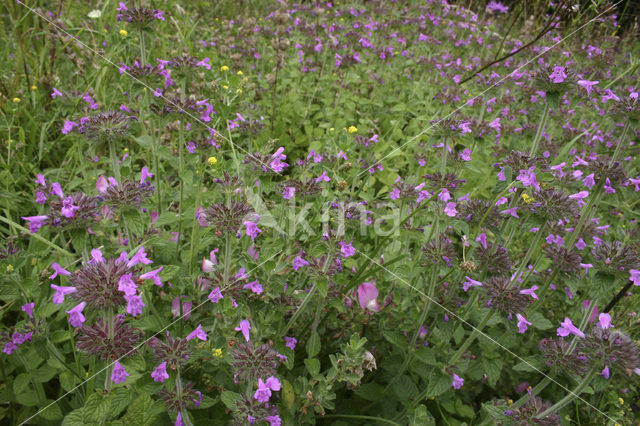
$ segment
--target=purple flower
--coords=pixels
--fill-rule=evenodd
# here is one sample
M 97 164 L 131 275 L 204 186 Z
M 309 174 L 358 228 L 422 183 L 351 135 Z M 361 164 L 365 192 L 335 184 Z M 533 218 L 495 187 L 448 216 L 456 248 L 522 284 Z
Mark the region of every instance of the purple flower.
M 454 373 L 453 375 L 453 379 L 452 384 L 453 388 L 457 390 L 461 388 L 464 384 L 464 379 L 460 377 Z
M 482 282 L 474 280 L 467 276 L 465 276 L 466 280 L 463 284 L 463 291 L 466 292 L 468 291 L 470 287 L 481 286 L 483 285 Z
M 184 424 L 182 420 L 182 416 L 181 412 L 178 412 L 174 426 L 184 426 Z
M 316 178 L 315 177 L 315 182 L 318 183 L 322 181 L 326 181 L 327 182 L 331 181 L 331 178 L 329 178 L 326 172 L 326 170 L 324 170 L 320 176 Z
M 342 241 L 339 242 L 340 248 L 340 250 L 343 256 L 343 257 L 347 258 L 352 256 L 356 253 L 356 249 L 352 246 L 352 241 L 348 243 L 346 243 Z
M 243 286 L 244 289 L 249 289 L 254 293 L 258 295 L 259 295 L 263 292 L 263 288 L 261 284 L 259 284 L 257 280 L 252 282 L 251 282 Z
M 66 121 L 65 121 L 61 132 L 66 135 L 67 134 L 71 132 L 74 128 L 78 126 L 78 123 L 68 120 Z
M 39 215 L 41 216 L 20 217 L 29 223 L 30 231 L 32 233 L 36 233 L 45 223 L 48 219 L 48 216 L 44 215 Z
M 69 218 L 74 217 L 75 213 L 75 211 L 79 209 L 79 207 L 74 205 L 73 204 L 73 198 L 74 197 L 70 196 L 66 198 L 65 198 L 62 203 L 61 214 L 66 217 Z
M 251 326 L 249 321 L 245 319 L 245 320 L 240 321 L 239 325 L 240 326 L 235 328 L 236 331 L 241 331 L 244 337 L 247 342 L 250 340 L 250 332 Z
M 65 312 L 69 314 L 69 322 L 73 327 L 78 328 L 82 326 L 86 319 L 82 313 L 82 311 L 86 305 L 86 302 L 82 302 L 70 310 Z
M 615 326 L 611 323 L 611 316 L 607 313 L 600 313 L 598 319 L 598 323 L 596 324 L 600 329 L 604 330 Z
M 274 171 L 278 173 L 283 172 L 281 171 L 289 165 L 281 160 L 287 159 L 287 156 L 283 154 L 284 147 L 279 147 L 277 151 L 272 155 L 272 160 L 269 164 L 269 167 Z
M 142 300 L 141 296 L 135 295 L 136 294 L 130 295 L 125 294 L 124 298 L 127 302 L 126 312 L 134 317 L 135 317 L 139 314 L 141 314 L 145 305 Z
M 444 212 L 447 216 L 451 217 L 455 217 L 458 213 L 458 211 L 456 209 L 457 204 L 454 202 L 448 202 L 445 208 L 444 207 Z
M 578 79 L 577 84 L 578 85 L 582 87 L 586 90 L 588 95 L 590 95 L 592 90 L 593 90 L 593 86 L 599 83 L 599 81 L 579 80 Z
M 17 344 L 16 346 L 13 342 L 7 342 L 4 347 L 3 349 L 3 353 L 9 355 L 14 352 L 17 348 Z
M 30 303 L 29 303 L 22 305 L 21 310 L 26 313 L 29 317 L 29 318 L 33 318 L 33 311 L 36 303 L 32 302 Z
M 186 338 L 187 341 L 192 339 L 197 338 L 203 341 L 207 341 L 207 334 L 202 328 L 202 326 L 203 325 L 199 324 L 196 329 L 189 334 Z
M 118 291 L 122 292 L 126 295 L 135 295 L 137 292 L 137 284 L 133 281 L 132 277 L 133 273 L 128 273 L 121 276 L 118 282 Z
M 54 273 L 48 278 L 53 279 L 54 279 L 59 275 L 71 276 L 71 273 L 60 266 L 57 262 L 53 262 L 51 266 L 54 270 Z
M 41 205 L 45 204 L 45 203 L 47 199 L 46 195 L 42 192 L 41 191 L 37 191 L 36 194 L 36 203 L 40 204 Z
M 165 380 L 169 378 L 169 376 L 166 370 L 166 368 L 167 362 L 165 361 L 158 365 L 151 374 L 151 376 L 154 380 L 154 382 L 159 382 L 163 383 L 164 381 Z
M 153 177 L 153 174 L 148 171 L 150 170 L 146 167 L 143 167 L 141 170 L 140 184 L 141 184 L 145 183 L 147 178 L 152 177 Z
M 285 337 L 285 346 L 290 349 L 294 351 L 297 344 L 297 339 L 293 337 Z
M 271 390 L 262 379 L 258 379 L 258 388 L 255 393 L 253 398 L 262 403 L 267 403 L 269 400 L 272 394 Z
M 14 344 L 18 345 L 22 344 L 26 340 L 24 335 L 18 332 L 15 332 L 12 336 L 12 340 Z
M 179 296 L 173 299 L 172 304 L 171 311 L 175 319 L 180 315 L 180 300 L 184 297 L 186 298 L 186 296 Z M 185 320 L 190 318 L 190 316 L 193 304 L 191 301 L 182 302 L 182 316 Z
M 283 198 L 288 200 L 289 199 L 294 196 L 296 191 L 295 187 L 284 187 L 282 194 Z
M 54 100 L 57 97 L 63 96 L 62 92 L 61 92 L 57 89 L 54 86 L 52 93 L 51 92 L 51 96 Z
M 574 326 L 571 320 L 567 317 L 561 324 L 561 327 L 557 327 L 557 335 L 562 337 L 566 337 L 570 334 L 583 338 L 585 337 L 584 333 Z
M 535 285 L 530 288 L 531 289 L 526 289 L 520 290 L 519 294 L 523 294 L 531 296 L 533 299 L 538 300 L 538 296 L 535 293 L 539 286 Z
M 609 379 L 610 375 L 610 370 L 608 366 L 605 366 L 605 367 L 600 374 L 603 377 L 607 379 Z
M 268 421 L 269 422 L 269 426 L 281 426 L 282 422 L 281 417 L 280 419 L 279 415 L 272 415 L 264 418 L 264 420 Z
M 380 306 L 377 301 L 378 293 L 379 293 L 374 279 L 374 281 L 368 282 L 364 282 L 359 286 L 357 290 L 358 296 L 358 300 L 361 307 L 364 310 L 368 309 L 374 312 L 379 312 Z
M 459 155 L 459 157 L 464 161 L 471 161 L 471 159 L 470 154 L 471 156 L 471 150 L 467 148 L 466 147 Z
M 129 375 L 121 364 L 117 361 L 116 360 L 113 366 L 113 371 L 110 380 L 116 383 L 122 383 L 126 381 L 126 377 L 130 376 Z
M 162 287 L 163 285 L 161 278 L 158 273 L 163 270 L 163 266 L 160 267 L 160 268 L 150 271 L 141 275 L 140 276 L 141 279 L 145 279 L 146 280 L 151 279 L 155 282 L 153 283 L 159 287 Z
M 516 211 L 518 208 L 519 207 L 514 207 L 512 208 L 506 209 L 500 212 L 502 214 L 508 214 L 514 217 L 515 218 L 519 218 Z
M 293 267 L 294 271 L 296 271 L 300 269 L 302 267 L 311 264 L 300 256 L 296 256 L 293 260 Z
M 154 263 L 146 257 L 145 249 L 144 246 L 141 246 L 137 253 L 132 257 L 132 259 L 128 261 L 127 266 L 129 268 L 130 268 L 138 264 L 138 263 L 149 264 Z
M 63 287 L 52 284 L 49 286 L 56 291 L 53 296 L 53 303 L 57 305 L 61 305 L 64 301 L 64 297 L 69 294 L 73 293 L 77 291 L 75 287 Z
M 553 71 L 549 76 L 550 79 L 555 83 L 563 83 L 567 75 L 565 72 L 565 67 L 559 66 L 555 66 Z
M 251 237 L 252 240 L 256 240 L 254 239 L 263 231 L 259 229 L 256 223 L 250 221 L 246 221 L 242 223 L 246 226 L 246 235 Z M 257 218 L 259 223 L 260 218 L 259 215 Z
M 519 314 L 516 314 L 518 321 L 517 326 L 520 334 L 521 333 L 525 333 L 528 328 L 528 325 L 531 325 L 531 322 L 528 322 L 525 317 L 518 313 Z
M 212 290 L 208 296 L 209 300 L 213 303 L 218 303 L 221 298 L 222 300 L 223 296 L 220 288 L 218 285 L 218 287 Z
M 640 270 L 631 269 L 629 270 L 630 274 L 630 280 L 633 282 L 635 286 L 640 286 Z

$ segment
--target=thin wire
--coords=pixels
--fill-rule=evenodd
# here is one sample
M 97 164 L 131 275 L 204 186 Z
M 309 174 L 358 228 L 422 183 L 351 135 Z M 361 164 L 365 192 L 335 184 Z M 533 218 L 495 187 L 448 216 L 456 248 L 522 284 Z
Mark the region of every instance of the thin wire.
M 385 159 L 414 141 L 440 123 L 453 115 L 469 104 L 470 101 L 474 101 L 504 81 L 536 59 L 545 54 L 570 37 L 603 15 L 616 7 L 622 0 L 619 1 L 606 10 L 602 12 L 560 40 L 538 54 L 510 73 L 487 88 L 478 95 L 471 98 L 452 112 L 442 118 L 438 119 L 432 124 L 417 134 L 399 147 L 394 149 L 370 167 L 374 167 L 381 163 Z M 368 172 L 369 168 L 367 168 L 359 173 L 356 177 L 357 178 L 363 174 Z
M 111 65 L 120 70 L 120 67 L 112 61 L 86 44 L 76 37 L 34 9 L 28 6 L 21 1 L 17 0 L 17 2 L 53 26 L 59 31 L 65 34 L 84 47 Z M 186 115 L 200 123 L 206 128 L 213 131 L 216 137 L 219 137 L 247 155 L 254 155 L 243 148 L 235 144 L 229 139 L 215 129 L 204 122 L 201 118 L 197 117 L 186 110 L 179 107 L 175 102 L 161 94 L 159 97 L 165 100 L 166 102 L 180 110 Z M 126 70 L 121 70 L 121 72 L 142 85 L 150 91 L 154 91 L 154 89 L 141 80 L 134 76 Z M 256 158 L 261 164 L 279 175 L 282 175 L 269 165 L 264 163 L 258 158 Z
M 49 404 L 38 411 L 30 417 L 23 421 L 20 425 L 21 426 L 25 424 L 38 415 L 70 394 L 88 381 L 94 378 L 107 369 L 125 357 L 134 352 L 147 343 L 153 338 L 167 329 L 177 322 L 184 318 L 188 313 L 184 313 L 182 315 L 160 330 L 131 350 L 103 368 L 90 377 L 73 388 Z M 282 250 L 277 252 L 261 263 L 249 271 L 247 274 L 251 273 L 282 252 Z M 191 310 L 196 310 L 210 300 L 207 297 L 205 300 Z M 223 292 L 226 288 L 222 290 Z
M 606 414 L 571 390 L 560 383 L 547 374 L 536 367 L 514 352 L 509 349 L 475 326 L 462 318 L 449 309 L 408 282 L 373 259 L 364 253 L 356 249 L 356 251 L 399 280 L 410 288 L 414 290 L 453 317 L 471 328 L 514 357 L 562 388 L 598 412 L 608 419 L 614 422 L 614 420 Z

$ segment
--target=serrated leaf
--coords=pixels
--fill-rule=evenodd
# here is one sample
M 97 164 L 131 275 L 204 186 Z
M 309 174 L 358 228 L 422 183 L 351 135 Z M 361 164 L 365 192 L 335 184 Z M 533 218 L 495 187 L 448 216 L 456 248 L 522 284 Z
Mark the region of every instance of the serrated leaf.
M 220 398 L 223 403 L 227 408 L 231 410 L 235 410 L 236 408 L 236 402 L 240 399 L 240 395 L 234 392 L 230 391 L 224 391 L 220 394 Z
M 41 383 L 45 383 L 52 379 L 57 374 L 57 370 L 49 365 L 44 365 L 33 372 L 32 371 L 32 375 L 35 381 Z
M 544 364 L 540 356 L 529 356 L 524 358 L 524 361 L 520 362 L 513 367 L 513 370 L 519 371 L 530 372 L 536 372 L 544 368 Z
M 122 418 L 124 424 L 132 426 L 151 426 L 157 424 L 157 415 L 164 410 L 163 404 L 154 402 L 150 396 L 146 394 L 141 394 L 129 407 L 126 413 Z
M 132 400 L 132 395 L 131 391 L 121 387 L 116 388 L 112 389 L 107 397 L 110 403 L 109 408 L 107 415 L 108 418 L 112 418 L 116 417 L 129 405 Z
M 318 279 L 316 282 L 316 286 L 320 295 L 323 297 L 321 298 L 326 298 L 328 293 L 328 281 L 325 279 Z
M 13 383 L 13 388 L 15 395 L 20 394 L 31 387 L 30 375 L 26 373 L 20 373 L 15 379 Z
M 392 387 L 399 400 L 406 401 L 418 394 L 418 390 L 415 384 L 411 379 L 411 378 L 405 375 L 402 375 L 395 381 Z
M 439 373 L 435 373 L 429 382 L 427 395 L 430 397 L 435 397 L 440 395 L 452 388 L 452 378 Z
M 384 397 L 384 388 L 385 387 L 373 382 L 369 382 L 362 385 L 356 389 L 355 393 L 360 397 L 366 400 L 371 401 L 378 401 Z
M 503 364 L 502 360 L 498 358 L 494 359 L 491 359 L 484 357 L 482 359 L 482 364 L 487 375 L 487 378 L 490 386 L 494 387 L 497 381 L 500 376 Z
M 527 320 L 532 323 L 532 326 L 540 330 L 545 330 L 553 328 L 553 324 L 549 320 L 544 317 L 542 313 L 538 312 L 534 312 L 528 316 Z
M 405 337 L 399 333 L 390 331 L 385 331 L 382 333 L 384 338 L 390 343 L 395 346 L 401 348 L 407 348 L 408 346 L 407 342 Z
M 43 405 L 43 407 L 48 407 L 39 412 L 38 416 L 43 418 L 47 420 L 53 421 L 62 419 L 63 415 L 59 405 L 52 400 L 46 400 Z
M 318 359 L 314 358 L 308 358 L 304 360 L 305 365 L 311 377 L 313 377 L 319 374 L 320 368 L 320 362 Z

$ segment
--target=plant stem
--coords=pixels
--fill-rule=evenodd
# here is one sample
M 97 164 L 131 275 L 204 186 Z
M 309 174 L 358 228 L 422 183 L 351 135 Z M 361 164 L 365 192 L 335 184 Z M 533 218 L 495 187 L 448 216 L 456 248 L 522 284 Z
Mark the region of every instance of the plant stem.
M 536 416 L 537 419 L 542 419 L 555 412 L 559 410 L 565 406 L 577 397 L 588 385 L 597 373 L 595 369 L 592 369 L 574 389 L 562 399 L 546 410 Z
M 545 102 L 545 106 L 543 110 L 543 113 L 538 126 L 537 130 L 530 152 L 530 156 L 534 157 L 538 149 L 539 144 L 542 134 L 547 123 L 549 114 L 550 106 L 548 102 Z
M 460 358 L 466 350 L 476 338 L 489 321 L 496 311 L 490 310 L 484 317 L 478 326 L 474 328 L 472 333 L 458 350 L 453 355 L 448 362 L 449 365 L 454 365 Z

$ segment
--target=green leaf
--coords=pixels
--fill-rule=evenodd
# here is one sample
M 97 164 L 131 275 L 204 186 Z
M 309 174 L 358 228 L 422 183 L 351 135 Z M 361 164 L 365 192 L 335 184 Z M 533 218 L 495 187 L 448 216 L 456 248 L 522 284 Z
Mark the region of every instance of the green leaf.
M 165 408 L 163 404 L 158 402 L 154 402 L 150 396 L 146 394 L 141 394 L 129 407 L 126 413 L 122 418 L 123 423 L 130 426 L 151 426 L 157 424 L 157 415 L 162 412 Z
M 311 377 L 313 377 L 319 374 L 320 368 L 320 362 L 318 359 L 314 358 L 308 358 L 304 360 L 305 365 Z
M 47 420 L 53 421 L 62 419 L 63 415 L 59 405 L 52 400 L 48 400 L 44 403 L 44 407 L 48 407 L 39 412 L 38 416 L 43 418 Z
M 397 396 L 399 400 L 404 401 L 408 400 L 418 394 L 418 390 L 415 384 L 411 378 L 405 375 L 402 375 L 395 381 L 392 387 Z
M 415 352 L 415 358 L 428 365 L 433 366 L 438 366 L 439 364 L 436 359 L 432 349 L 424 347 L 420 349 Z
M 145 230 L 145 224 L 138 210 L 127 210 L 122 213 L 122 217 L 125 222 L 128 228 L 134 235 L 139 236 L 143 235 Z
M 287 408 L 290 409 L 292 408 L 295 402 L 295 392 L 293 387 L 290 382 L 285 379 L 281 379 L 281 396 L 282 400 Z
M 320 336 L 317 331 L 313 331 L 310 336 L 308 342 L 307 340 L 306 349 L 307 353 L 310 358 L 314 357 L 316 355 L 320 352 L 321 346 Z
M 32 375 L 35 381 L 41 383 L 45 383 L 52 379 L 58 373 L 56 369 L 52 367 L 47 365 L 43 365 L 43 366 L 34 371 Z
M 122 387 L 119 387 L 112 389 L 107 397 L 109 401 L 109 409 L 107 415 L 108 418 L 112 418 L 116 417 L 129 405 L 131 401 L 133 396 L 131 391 Z
M 524 361 L 520 362 L 513 367 L 513 370 L 519 371 L 530 372 L 538 372 L 544 368 L 544 363 L 541 356 L 534 355 L 532 356 L 524 357 Z
M 27 407 L 32 407 L 37 405 L 39 401 L 35 390 L 29 390 L 29 391 L 22 393 L 16 395 L 16 401 L 20 404 Z
M 84 426 L 95 425 L 98 423 L 92 422 L 88 422 L 85 420 L 83 407 L 72 411 L 66 415 L 62 423 L 62 426 Z
M 326 298 L 328 293 L 328 281 L 325 279 L 318 279 L 316 282 L 316 286 L 320 295 L 323 297 L 321 298 Z
M 527 320 L 531 322 L 532 326 L 540 330 L 545 330 L 553 328 L 553 324 L 549 320 L 545 318 L 543 314 L 539 312 L 534 312 L 528 316 Z
M 378 401 L 384 397 L 384 387 L 378 384 L 373 382 L 369 382 L 362 385 L 356 389 L 355 393 L 360 397 L 366 400 L 371 401 Z
M 224 391 L 220 394 L 220 398 L 223 403 L 227 408 L 231 410 L 235 410 L 236 408 L 236 402 L 241 398 L 240 394 L 230 391 Z
M 436 372 L 429 382 L 428 387 L 428 397 L 435 397 L 440 395 L 452 388 L 452 377 L 448 376 Z
M 385 331 L 382 333 L 384 338 L 390 343 L 395 346 L 399 348 L 406 349 L 408 346 L 408 344 L 405 337 L 399 333 L 390 331 Z
M 13 388 L 15 395 L 20 394 L 24 391 L 31 387 L 30 376 L 29 374 L 25 373 L 20 373 L 15 379 L 13 384 Z
M 110 402 L 105 398 L 103 393 L 100 391 L 92 394 L 86 399 L 84 407 L 84 415 L 87 420 L 100 423 L 105 420 L 109 411 L 110 406 Z
M 503 364 L 502 360 L 500 358 L 492 359 L 487 358 L 483 356 L 482 363 L 485 371 L 487 375 L 487 378 L 490 386 L 494 387 L 496 383 L 500 376 Z

